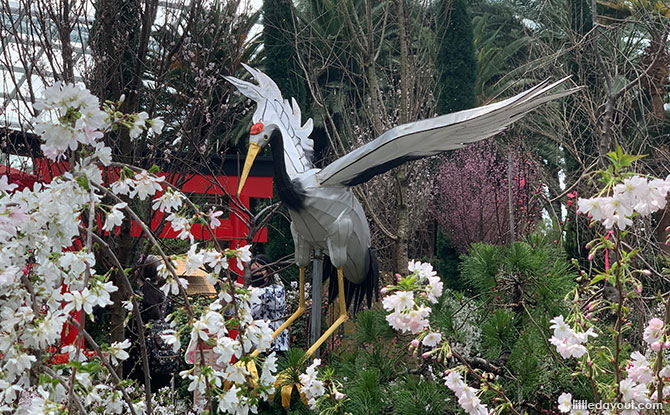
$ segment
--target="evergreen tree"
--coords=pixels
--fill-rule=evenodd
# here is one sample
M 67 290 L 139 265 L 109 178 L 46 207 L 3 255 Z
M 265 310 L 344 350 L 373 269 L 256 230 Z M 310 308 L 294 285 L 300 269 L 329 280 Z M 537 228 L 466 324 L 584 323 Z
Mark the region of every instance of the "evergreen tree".
M 471 108 L 477 105 L 475 86 L 477 74 L 477 66 L 475 57 L 472 22 L 467 11 L 467 2 L 463 0 L 441 0 L 438 4 L 438 30 L 437 39 L 438 53 L 436 61 L 436 68 L 438 72 L 437 93 L 437 113 L 442 114 L 449 113 Z M 443 269 L 446 264 L 452 265 L 458 261 L 458 255 L 441 230 L 436 236 L 437 240 L 439 263 Z M 453 272 L 443 276 L 446 280 L 448 285 L 458 280 L 458 275 Z
M 285 99 L 295 98 L 303 111 L 307 108 L 307 87 L 298 63 L 295 38 L 296 34 L 296 24 L 293 14 L 293 5 L 291 0 L 263 0 L 263 40 L 265 51 L 265 73 L 276 82 Z
M 475 90 L 475 86 L 477 70 L 474 49 L 472 23 L 467 10 L 467 2 L 463 0 L 441 0 L 438 5 L 439 11 L 438 18 L 440 22 L 438 29 L 438 54 L 436 62 L 436 67 L 439 74 L 438 85 L 438 97 L 437 110 L 439 114 L 445 114 L 471 108 L 477 105 Z

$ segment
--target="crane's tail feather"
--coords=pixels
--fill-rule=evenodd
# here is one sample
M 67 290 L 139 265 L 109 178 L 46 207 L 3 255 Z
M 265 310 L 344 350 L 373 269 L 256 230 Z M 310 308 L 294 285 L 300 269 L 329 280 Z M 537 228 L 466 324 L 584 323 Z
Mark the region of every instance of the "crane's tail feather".
M 379 271 L 378 264 L 374 250 L 370 248 L 368 249 L 369 261 L 369 267 L 364 281 L 360 284 L 353 284 L 345 278 L 344 282 L 345 298 L 346 304 L 348 309 L 353 303 L 353 315 L 357 313 L 363 303 L 366 302 L 368 308 L 370 308 L 374 297 L 374 301 L 378 301 L 379 295 Z M 323 264 L 323 280 L 329 279 L 328 298 L 332 304 L 338 295 L 337 277 L 337 270 L 330 261 L 329 257 L 325 256 Z

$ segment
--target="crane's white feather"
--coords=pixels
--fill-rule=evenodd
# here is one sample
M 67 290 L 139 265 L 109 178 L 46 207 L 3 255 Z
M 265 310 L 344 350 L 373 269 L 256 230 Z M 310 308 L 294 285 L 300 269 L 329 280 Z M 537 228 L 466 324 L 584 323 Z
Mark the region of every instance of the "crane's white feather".
M 337 159 L 316 174 L 318 183 L 322 186 L 352 186 L 366 181 L 373 177 L 407 161 L 421 158 L 460 148 L 468 144 L 488 138 L 502 131 L 509 125 L 521 118 L 528 112 L 548 101 L 571 94 L 579 88 L 571 89 L 551 94 L 548 92 L 563 82 L 566 78 L 554 83 L 544 82 L 511 98 L 493 104 L 397 126 L 387 131 L 374 140 Z
M 232 83 L 241 93 L 257 103 L 257 108 L 252 117 L 254 123 L 261 122 L 265 124 L 275 123 L 281 128 L 284 139 L 290 138 L 292 147 L 285 146 L 288 159 L 286 163 L 296 167 L 296 173 L 303 172 L 312 168 L 314 142 L 309 137 L 312 131 L 313 123 L 311 119 L 306 120 L 305 125 L 301 125 L 301 111 L 295 99 L 290 102 L 282 97 L 281 91 L 273 80 L 261 71 L 244 64 L 242 64 L 256 81 L 258 85 L 232 77 L 226 75 L 225 79 Z

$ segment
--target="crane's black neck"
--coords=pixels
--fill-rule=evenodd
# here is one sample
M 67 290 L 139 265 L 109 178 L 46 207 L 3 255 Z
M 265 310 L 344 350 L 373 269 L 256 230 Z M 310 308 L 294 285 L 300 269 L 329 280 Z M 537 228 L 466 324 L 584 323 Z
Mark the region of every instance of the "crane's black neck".
M 300 210 L 304 207 L 305 199 L 305 193 L 301 186 L 297 181 L 291 180 L 286 170 L 283 140 L 281 132 L 277 128 L 271 135 L 269 143 L 271 149 L 273 160 L 275 185 L 280 199 L 289 209 L 296 210 Z

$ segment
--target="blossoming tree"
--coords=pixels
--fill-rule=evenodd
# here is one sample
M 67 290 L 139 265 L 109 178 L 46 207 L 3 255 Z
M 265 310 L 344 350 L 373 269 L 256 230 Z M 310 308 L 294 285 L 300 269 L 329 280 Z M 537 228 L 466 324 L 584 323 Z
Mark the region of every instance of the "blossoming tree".
M 497 244 L 516 239 L 510 233 L 510 205 L 513 209 L 514 227 L 518 235 L 530 233 L 541 216 L 540 204 L 537 195 L 541 190 L 541 178 L 539 166 L 521 151 L 514 151 L 512 159 L 512 186 L 508 190 L 508 160 L 501 156 L 495 140 L 490 139 L 456 151 L 443 161 L 436 183 L 435 189 L 434 214 L 443 230 L 449 230 L 451 241 L 461 251 L 465 251 L 473 242 L 486 242 Z
M 3 177 L 0 181 L 0 313 L 3 317 L 0 330 L 0 411 L 19 414 L 66 413 L 140 414 L 152 412 L 152 399 L 142 318 L 136 298 L 132 297 L 124 304 L 137 321 L 145 378 L 144 394 L 131 387 L 117 375 L 117 365 L 128 357 L 129 340 L 99 345 L 88 332 L 86 325 L 96 307 L 106 307 L 112 304 L 110 295 L 120 288 L 109 280 L 111 273 L 116 273 L 124 287 L 131 291 L 128 273 L 112 248 L 98 232 L 114 232 L 127 215 L 137 223 L 164 262 L 158 269 L 163 292 L 182 297 L 191 319 L 181 330 L 190 330 L 192 340 L 213 342 L 218 364 L 216 368 L 206 365 L 202 353 L 194 368 L 180 374 L 190 380 L 189 390 L 197 390 L 207 397 L 210 409 L 215 397 L 219 413 L 253 413 L 259 401 L 273 392 L 277 359 L 273 353 L 264 359 L 260 376 L 251 362 L 253 352 L 269 349 L 273 333 L 265 321 L 253 321 L 250 309 L 259 299 L 255 291 L 236 288 L 226 271 L 231 261 L 248 262 L 251 258 L 248 246 L 233 250 L 218 247 L 215 240 L 209 245 L 192 244 L 185 256 L 188 271 L 205 265 L 209 271 L 208 280 L 223 287 L 217 299 L 196 317 L 185 293 L 186 281 L 177 276 L 172 259 L 166 255 L 149 228 L 123 198 L 145 200 L 162 190 L 162 196 L 154 200 L 153 207 L 169 215 L 170 224 L 182 239 L 193 239 L 189 229 L 196 220 L 215 229 L 219 212 L 202 212 L 182 194 L 149 171 L 113 162 L 110 149 L 102 141 L 104 132 L 121 127 L 128 128 L 132 137 L 149 130 L 160 134 L 163 124 L 161 119 L 149 119 L 146 113 L 124 114 L 118 110 L 119 103 L 106 102 L 101 109 L 99 100 L 86 90 L 74 85 L 58 83 L 47 89 L 37 106 L 41 112 L 35 128 L 43 140 L 42 151 L 51 161 L 67 160 L 68 170 L 48 184 L 39 184 L 19 191 Z M 72 324 L 78 331 L 77 341 L 61 350 L 69 355 L 67 363 L 51 364 L 64 323 Z M 100 270 L 93 249 L 101 249 L 114 265 L 112 269 Z M 104 186 L 103 173 L 111 167 L 120 169 L 120 177 L 109 188 Z M 179 332 L 164 332 L 164 339 L 176 349 L 180 349 Z M 75 320 L 71 312 L 83 312 L 89 319 Z M 83 344 L 96 352 L 93 356 L 83 353 Z M 227 335 L 232 327 L 240 332 L 234 339 Z M 238 363 L 231 364 L 234 355 Z

